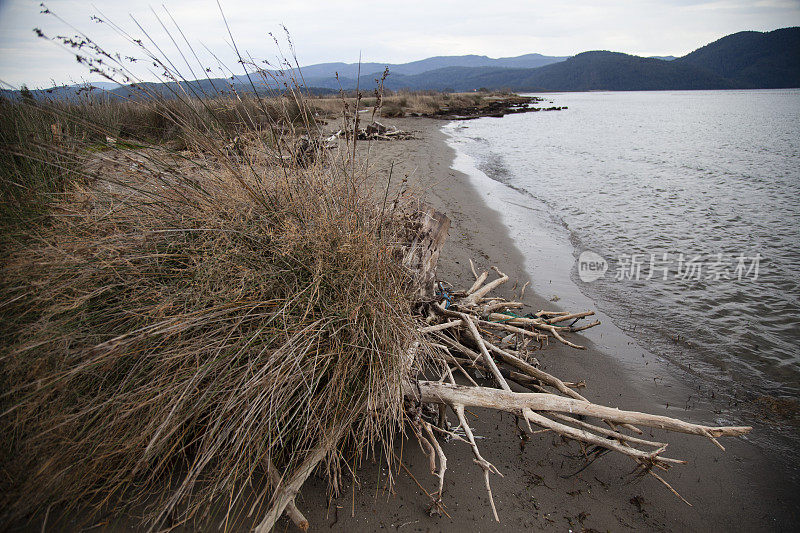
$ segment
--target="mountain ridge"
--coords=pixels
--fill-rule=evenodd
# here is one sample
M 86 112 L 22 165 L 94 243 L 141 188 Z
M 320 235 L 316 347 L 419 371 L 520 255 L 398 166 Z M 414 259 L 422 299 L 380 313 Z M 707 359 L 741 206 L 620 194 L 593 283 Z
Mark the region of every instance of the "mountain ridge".
M 305 85 L 318 93 L 374 87 L 375 79 L 381 77 L 386 67 L 389 73 L 384 86 L 389 89 L 456 91 L 492 90 L 533 91 L 751 89 L 800 87 L 800 27 L 787 27 L 767 32 L 745 31 L 730 34 L 705 45 L 682 57 L 664 56 L 643 57 L 604 50 L 587 51 L 570 57 L 550 56 L 533 53 L 513 57 L 493 58 L 484 55 L 436 56 L 402 64 L 333 62 L 310 65 L 301 68 Z M 227 79 L 197 80 L 189 84 L 198 88 L 230 88 L 231 82 L 238 92 L 251 90 L 249 81 L 245 75 Z M 54 95 L 68 98 L 72 86 L 64 86 L 53 89 L 32 91 L 36 97 Z M 136 94 L 130 87 L 124 86 L 101 92 L 128 98 Z M 173 89 L 169 83 L 147 83 L 148 87 L 168 96 Z M 18 92 L 2 91 L 3 95 L 19 96 Z
M 675 60 L 677 63 L 702 67 L 721 76 L 732 80 L 744 88 L 758 88 L 765 85 L 776 88 L 800 87 L 800 27 L 789 27 L 766 32 L 743 31 L 728 35 Z

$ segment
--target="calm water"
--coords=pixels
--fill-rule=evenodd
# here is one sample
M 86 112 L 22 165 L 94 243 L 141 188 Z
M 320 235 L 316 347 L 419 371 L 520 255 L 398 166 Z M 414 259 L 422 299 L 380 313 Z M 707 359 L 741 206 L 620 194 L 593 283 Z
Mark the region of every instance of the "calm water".
M 535 224 L 540 238 L 560 241 L 570 258 L 556 257 L 536 268 L 568 266 L 570 282 L 625 331 L 650 350 L 694 374 L 752 394 L 797 397 L 800 392 L 800 118 L 800 90 L 726 91 L 567 93 L 547 96 L 557 105 L 570 107 L 567 111 L 534 113 L 448 124 L 453 145 L 489 177 L 516 190 L 522 202 L 527 214 L 516 217 L 512 234 Z M 588 249 L 607 261 L 605 276 L 589 283 L 579 276 L 577 257 Z

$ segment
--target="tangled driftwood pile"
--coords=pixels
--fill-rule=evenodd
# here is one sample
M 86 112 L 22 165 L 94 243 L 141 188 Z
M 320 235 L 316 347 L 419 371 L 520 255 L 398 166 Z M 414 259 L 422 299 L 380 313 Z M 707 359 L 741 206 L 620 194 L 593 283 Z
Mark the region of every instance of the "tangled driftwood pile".
M 400 130 L 393 126 L 386 126 L 376 121 L 369 124 L 364 128 L 358 129 L 355 134 L 357 140 L 394 140 L 409 139 L 413 138 L 413 134 L 407 131 Z M 341 137 L 348 138 L 353 136 L 353 132 L 349 129 L 341 129 L 325 139 L 326 143 L 332 143 Z

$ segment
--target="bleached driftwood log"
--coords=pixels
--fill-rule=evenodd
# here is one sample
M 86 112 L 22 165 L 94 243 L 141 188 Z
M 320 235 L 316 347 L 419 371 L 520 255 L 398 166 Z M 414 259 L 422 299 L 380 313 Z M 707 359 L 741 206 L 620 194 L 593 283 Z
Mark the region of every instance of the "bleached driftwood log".
M 433 381 L 422 380 L 409 385 L 405 395 L 424 403 L 442 403 L 467 407 L 480 407 L 501 410 L 512 413 L 519 413 L 524 409 L 593 417 L 618 423 L 626 423 L 708 437 L 739 436 L 749 433 L 750 428 L 737 426 L 715 427 L 689 423 L 674 418 L 618 409 L 548 393 L 531 393 L 515 392 L 486 387 L 464 386 Z

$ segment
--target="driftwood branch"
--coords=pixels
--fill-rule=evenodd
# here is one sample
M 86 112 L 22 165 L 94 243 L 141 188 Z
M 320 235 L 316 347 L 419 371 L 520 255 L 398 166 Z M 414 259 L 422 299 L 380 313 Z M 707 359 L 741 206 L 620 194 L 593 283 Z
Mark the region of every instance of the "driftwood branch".
M 297 507 L 295 502 L 295 498 L 291 497 L 287 503 L 284 512 L 297 527 L 303 531 L 307 531 L 309 528 L 309 522 Z M 266 465 L 270 482 L 275 489 L 280 488 L 281 484 L 281 478 L 272 462 L 268 460 Z
M 316 467 L 325 457 L 338 440 L 338 437 L 334 442 L 324 445 L 320 445 L 310 452 L 303 463 L 299 466 L 289 479 L 279 485 L 274 494 L 272 500 L 272 506 L 259 524 L 255 529 L 256 533 L 268 533 L 272 529 L 282 513 L 286 510 L 288 505 L 293 502 L 300 489 Z

